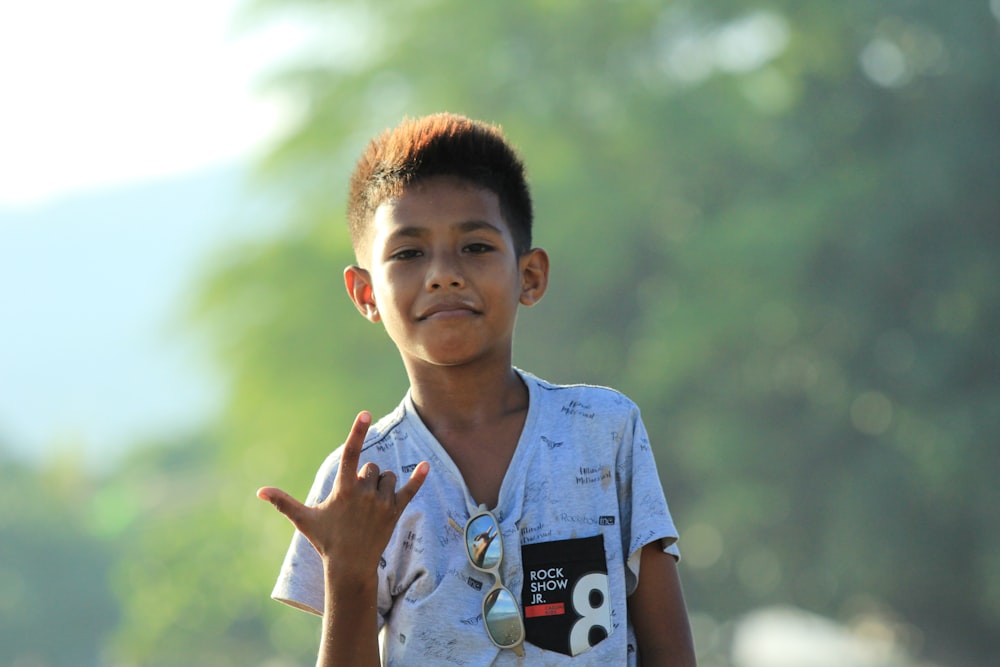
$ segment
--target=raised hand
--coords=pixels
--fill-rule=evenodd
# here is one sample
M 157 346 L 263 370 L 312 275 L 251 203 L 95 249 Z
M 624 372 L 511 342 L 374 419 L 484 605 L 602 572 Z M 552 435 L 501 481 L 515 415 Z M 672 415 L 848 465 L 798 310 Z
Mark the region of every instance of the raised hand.
M 391 536 L 400 515 L 422 485 L 430 468 L 426 461 L 419 464 L 404 485 L 396 492 L 396 475 L 391 471 L 380 471 L 376 464 L 368 462 L 358 470 L 360 453 L 372 416 L 367 412 L 360 412 L 345 443 L 333 488 L 328 497 L 314 507 L 306 506 L 282 490 L 272 487 L 258 489 L 257 496 L 275 506 L 278 511 L 285 515 L 310 542 L 325 561 L 337 563 L 337 570 L 344 576 L 372 574 Z

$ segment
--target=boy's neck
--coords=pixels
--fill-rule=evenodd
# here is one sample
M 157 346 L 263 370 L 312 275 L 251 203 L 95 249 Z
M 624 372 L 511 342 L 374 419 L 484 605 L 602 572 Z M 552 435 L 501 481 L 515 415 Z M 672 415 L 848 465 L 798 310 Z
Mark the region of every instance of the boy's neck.
M 508 359 L 502 363 L 497 362 L 457 367 L 430 367 L 408 368 L 411 398 L 422 420 L 435 433 L 438 429 L 455 430 L 465 430 L 487 425 L 494 421 L 527 409 L 528 403 L 528 390 Z

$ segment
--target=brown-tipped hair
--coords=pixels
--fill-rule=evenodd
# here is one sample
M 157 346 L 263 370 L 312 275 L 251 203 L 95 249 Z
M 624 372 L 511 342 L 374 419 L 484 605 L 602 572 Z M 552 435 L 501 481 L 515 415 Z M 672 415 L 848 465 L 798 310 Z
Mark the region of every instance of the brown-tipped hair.
M 505 139 L 499 127 L 454 114 L 440 113 L 413 119 L 406 119 L 394 129 L 387 130 L 372 140 L 360 157 L 350 181 L 347 215 L 354 250 L 358 252 L 378 205 L 400 195 L 406 187 L 430 176 L 445 175 L 458 177 L 480 187 L 488 189 L 497 195 L 501 212 L 510 229 L 517 254 L 521 255 L 531 248 L 532 226 L 532 204 L 522 161 Z

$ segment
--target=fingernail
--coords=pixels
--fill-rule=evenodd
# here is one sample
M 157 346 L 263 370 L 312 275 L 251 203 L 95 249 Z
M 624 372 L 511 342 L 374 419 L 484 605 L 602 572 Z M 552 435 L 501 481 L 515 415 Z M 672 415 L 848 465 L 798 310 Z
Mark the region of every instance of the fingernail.
M 371 420 L 371 414 L 366 411 L 362 411 L 360 415 L 359 414 L 359 419 L 362 424 L 369 424 Z

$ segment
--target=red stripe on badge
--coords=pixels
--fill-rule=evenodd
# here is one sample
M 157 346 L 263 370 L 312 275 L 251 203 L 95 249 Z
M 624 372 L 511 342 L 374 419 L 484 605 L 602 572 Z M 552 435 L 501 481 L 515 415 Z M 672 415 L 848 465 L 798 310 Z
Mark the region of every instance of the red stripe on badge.
M 562 615 L 565 615 L 565 604 L 561 603 L 542 604 L 525 607 L 525 615 L 527 618 Z

